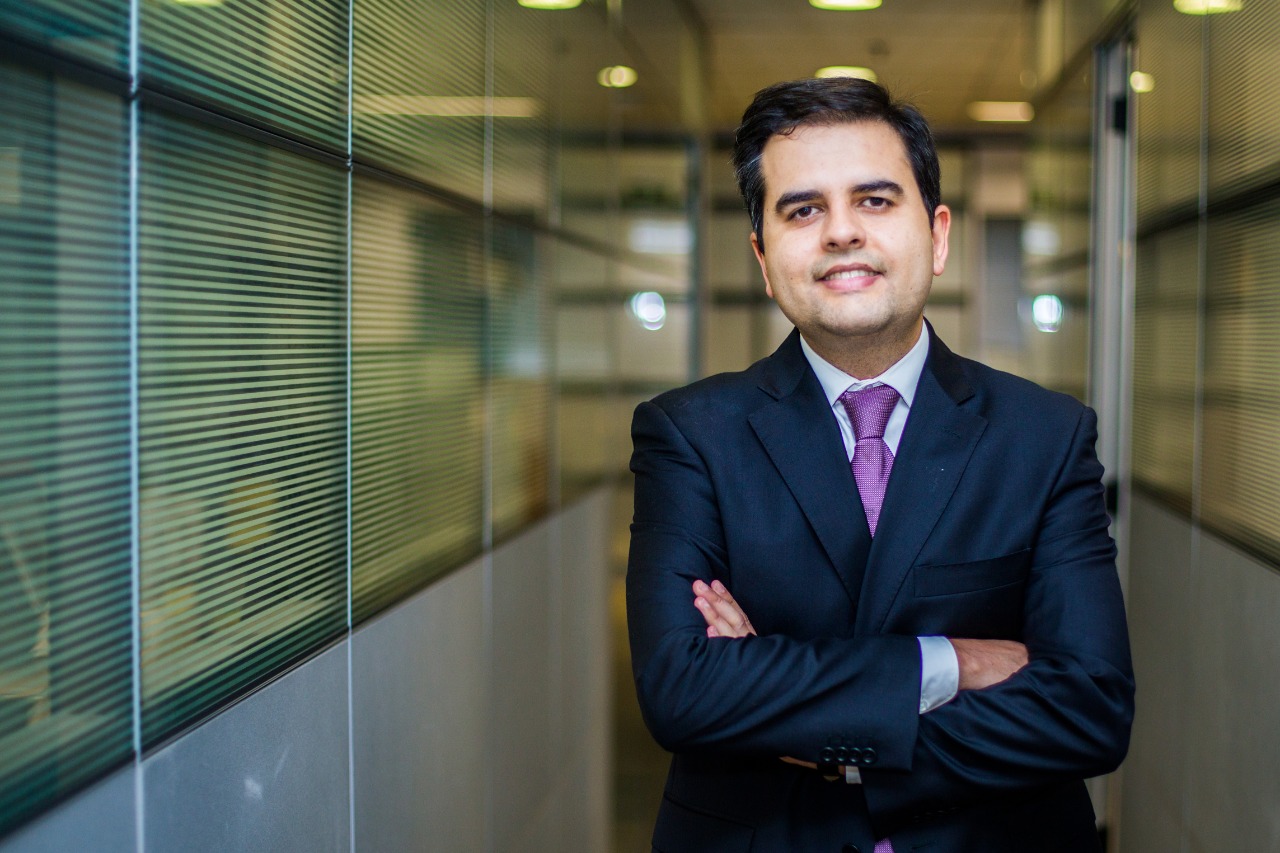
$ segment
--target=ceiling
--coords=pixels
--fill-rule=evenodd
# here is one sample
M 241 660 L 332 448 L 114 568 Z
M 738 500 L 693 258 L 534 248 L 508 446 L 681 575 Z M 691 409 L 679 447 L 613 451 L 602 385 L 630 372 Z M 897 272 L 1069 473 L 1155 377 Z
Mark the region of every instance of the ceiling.
M 712 130 L 732 130 L 755 91 L 777 81 L 812 76 L 819 67 L 834 65 L 870 66 L 893 93 L 918 105 L 939 131 L 970 132 L 981 127 L 966 116 L 966 105 L 973 100 L 1026 100 L 1035 81 L 1022 72 L 1030 66 L 1028 45 L 1034 8 L 1028 0 L 884 0 L 880 8 L 868 11 L 826 11 L 813 8 L 807 0 L 677 0 L 705 24 L 711 93 L 704 107 L 710 113 Z M 631 14 L 631 8 L 643 9 L 654 5 L 646 0 L 626 0 L 628 29 L 643 31 L 649 15 Z

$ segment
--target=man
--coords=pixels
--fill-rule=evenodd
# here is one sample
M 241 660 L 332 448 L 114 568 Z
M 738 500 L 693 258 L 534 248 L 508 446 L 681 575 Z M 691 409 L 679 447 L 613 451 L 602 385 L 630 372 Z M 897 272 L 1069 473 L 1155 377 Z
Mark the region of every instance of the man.
M 775 353 L 741 373 L 712 377 L 638 406 L 633 426 L 636 490 L 627 597 L 634 674 L 642 713 L 658 742 L 675 754 L 652 843 L 658 851 L 897 851 L 1076 851 L 1100 849 L 1084 778 L 1114 770 L 1126 752 L 1133 707 L 1133 684 L 1124 615 L 1096 455 L 1094 414 L 1073 400 L 952 354 L 922 318 L 929 287 L 946 265 L 950 211 L 939 203 L 939 169 L 930 131 L 919 113 L 865 80 L 829 79 L 780 84 L 759 92 L 736 135 L 734 158 L 767 291 L 797 328 Z

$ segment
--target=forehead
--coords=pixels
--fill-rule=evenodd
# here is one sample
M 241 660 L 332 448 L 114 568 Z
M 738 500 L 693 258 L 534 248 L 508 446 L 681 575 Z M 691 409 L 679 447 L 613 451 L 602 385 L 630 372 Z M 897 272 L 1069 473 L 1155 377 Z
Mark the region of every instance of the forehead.
M 892 127 L 882 121 L 860 121 L 833 124 L 803 125 L 786 134 L 776 134 L 767 141 L 761 156 L 761 170 L 764 181 L 766 198 L 801 189 L 821 190 L 880 180 L 894 180 L 908 193 L 916 192 L 914 174 L 903 141 Z

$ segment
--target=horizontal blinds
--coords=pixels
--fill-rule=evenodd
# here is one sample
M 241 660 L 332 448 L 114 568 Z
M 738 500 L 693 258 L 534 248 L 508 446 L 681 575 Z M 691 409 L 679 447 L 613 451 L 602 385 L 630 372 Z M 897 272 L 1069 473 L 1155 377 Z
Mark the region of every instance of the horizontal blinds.
M 345 624 L 346 322 L 346 173 L 342 169 L 151 111 L 142 119 L 139 245 L 139 375 L 141 503 L 143 731 L 148 744 L 257 682 L 339 632 Z
M 127 54 L 130 0 L 0 0 L 0 33 L 7 31 L 49 49 L 75 56 L 118 71 L 124 71 L 127 65 Z
M 232 112 L 333 149 L 346 149 L 348 70 L 348 7 L 339 0 L 274 0 L 268 3 L 249 2 L 187 3 L 170 0 L 143 0 L 141 12 L 141 73 L 144 82 L 205 100 Z
M 355 619 L 364 619 L 479 553 L 482 543 L 484 483 L 484 334 L 483 242 L 481 221 L 397 186 L 357 175 L 353 200 L 352 388 L 352 589 Z
M 1210 219 L 1207 234 L 1207 256 L 1213 259 L 1212 286 L 1205 291 L 1205 328 L 1204 405 L 1199 511 L 1204 521 L 1280 564 L 1280 428 L 1280 335 L 1280 246 L 1275 239 L 1280 203 L 1274 201 L 1237 214 Z
M 131 617 L 129 389 L 129 304 L 127 262 L 126 114 L 121 101 L 57 79 L 0 66 L 0 100 L 6 115 L 0 126 L 0 835 L 37 810 L 96 778 L 131 755 Z
M 489 311 L 488 360 L 490 365 L 492 456 L 492 514 L 493 538 L 501 539 L 542 516 L 550 506 L 550 438 L 551 408 L 549 319 L 545 274 L 536 234 L 527 230 L 495 223 L 492 233 L 489 264 L 491 307 Z
M 1146 0 L 1137 17 L 1137 68 L 1153 76 L 1156 85 L 1151 91 L 1135 95 L 1136 129 L 1136 200 L 1139 229 L 1143 228 L 1153 216 L 1172 206 L 1195 206 L 1199 193 L 1203 55 L 1202 47 L 1204 18 L 1180 13 L 1167 0 Z
M 1185 511 L 1190 510 L 1195 452 L 1194 437 L 1198 354 L 1197 231 L 1195 224 L 1141 241 L 1136 250 L 1133 391 L 1132 461 L 1134 479 L 1141 485 L 1161 495 Z
M 492 4 L 493 56 L 492 83 L 493 101 L 491 174 L 492 204 L 496 208 L 537 218 L 546 216 L 550 202 L 550 130 L 554 25 L 559 17 L 514 3 Z
M 1241 189 L 1251 181 L 1275 180 L 1280 174 L 1280 98 L 1275 81 L 1280 78 L 1280 7 L 1275 3 L 1243 3 L 1240 12 L 1210 16 L 1208 23 L 1208 178 L 1210 201 L 1222 190 Z
M 486 96 L 486 5 L 472 0 L 362 0 L 353 6 L 353 153 L 357 161 L 374 162 L 477 200 L 483 198 Z

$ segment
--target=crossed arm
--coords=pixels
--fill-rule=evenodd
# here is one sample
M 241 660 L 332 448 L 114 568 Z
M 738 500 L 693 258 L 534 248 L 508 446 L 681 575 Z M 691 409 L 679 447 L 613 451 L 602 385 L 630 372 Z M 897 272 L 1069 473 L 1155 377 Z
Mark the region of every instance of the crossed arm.
M 956 654 L 959 665 L 959 690 L 978 690 L 1003 682 L 1028 663 L 1028 652 L 1025 645 L 1015 641 L 948 638 Z M 757 634 L 747 615 L 725 586 L 716 580 L 709 585 L 701 580 L 693 582 L 694 604 L 707 622 L 707 637 L 712 638 L 738 638 Z

